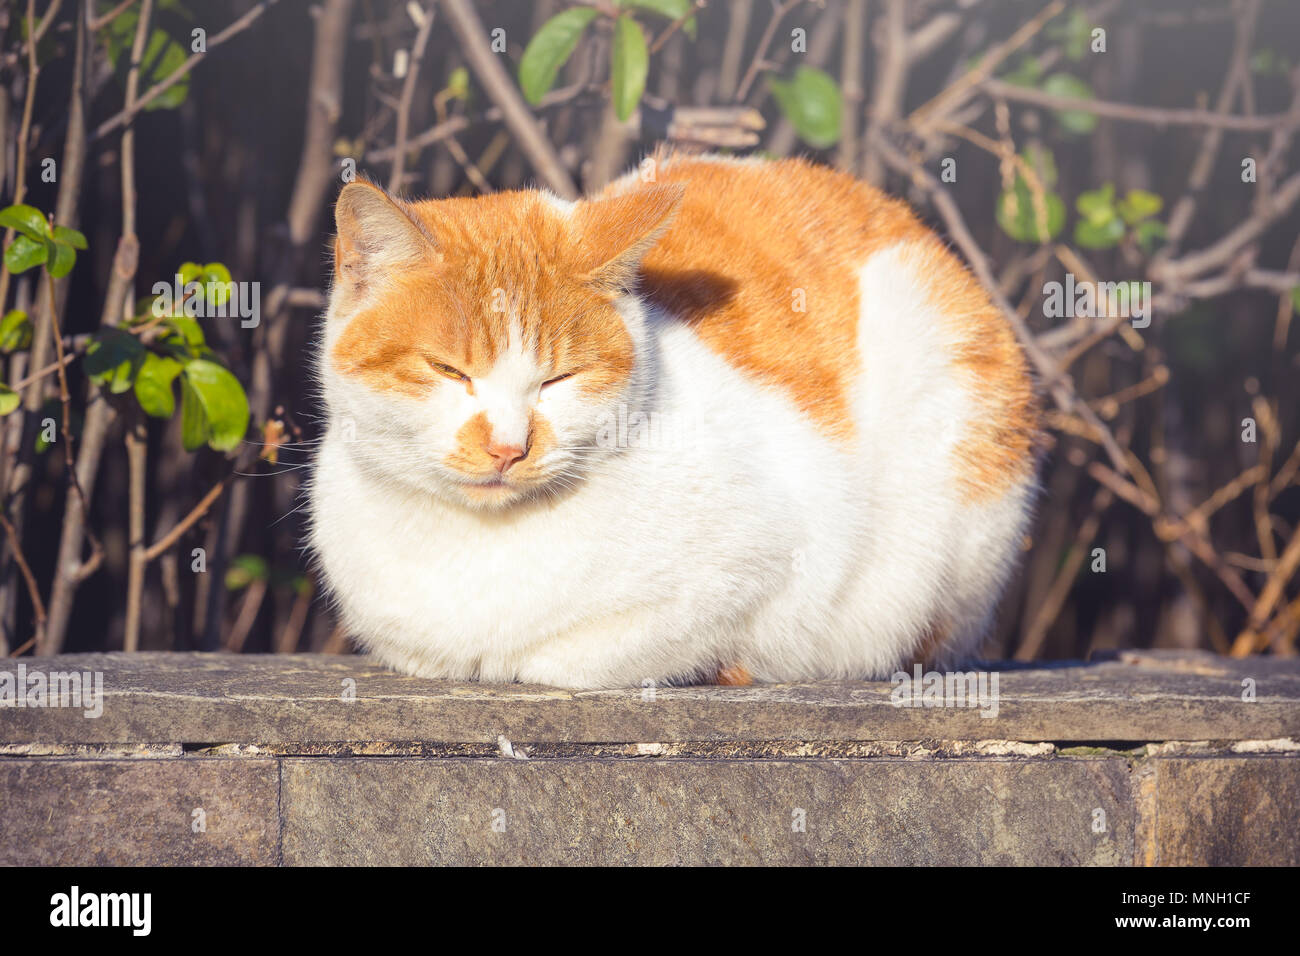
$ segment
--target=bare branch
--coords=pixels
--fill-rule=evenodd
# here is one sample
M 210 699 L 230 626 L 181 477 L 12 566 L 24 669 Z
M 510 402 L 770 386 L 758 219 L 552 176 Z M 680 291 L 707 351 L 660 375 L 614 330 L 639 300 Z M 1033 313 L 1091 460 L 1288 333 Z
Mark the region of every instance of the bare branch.
M 556 194 L 566 199 L 576 199 L 580 195 L 577 187 L 498 58 L 489 46 L 478 14 L 468 0 L 442 0 L 442 5 L 453 30 L 460 42 L 470 67 L 493 101 L 501 110 L 507 126 L 515 136 L 521 148 L 539 175 Z

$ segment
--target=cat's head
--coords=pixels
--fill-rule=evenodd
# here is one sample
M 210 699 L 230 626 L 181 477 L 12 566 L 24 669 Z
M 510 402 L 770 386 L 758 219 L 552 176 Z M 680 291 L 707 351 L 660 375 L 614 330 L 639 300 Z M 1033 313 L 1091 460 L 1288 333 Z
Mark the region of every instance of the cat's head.
M 597 432 L 636 386 L 644 316 L 632 294 L 640 261 L 669 224 L 683 193 L 680 186 L 648 186 L 608 199 L 568 203 L 537 191 L 402 204 L 371 183 L 355 182 L 344 187 L 336 204 L 335 273 L 320 365 L 333 428 L 342 428 L 360 462 L 375 474 L 472 508 L 497 508 L 571 486 L 608 450 L 599 446 Z

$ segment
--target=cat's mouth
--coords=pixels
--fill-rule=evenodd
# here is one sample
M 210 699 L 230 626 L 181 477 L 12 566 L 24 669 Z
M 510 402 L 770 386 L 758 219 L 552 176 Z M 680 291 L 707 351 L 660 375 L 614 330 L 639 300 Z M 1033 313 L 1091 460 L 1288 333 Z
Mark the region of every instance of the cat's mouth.
M 510 500 L 524 491 L 524 485 L 501 476 L 483 479 L 464 479 L 457 482 L 458 488 L 468 500 L 476 504 L 497 504 Z

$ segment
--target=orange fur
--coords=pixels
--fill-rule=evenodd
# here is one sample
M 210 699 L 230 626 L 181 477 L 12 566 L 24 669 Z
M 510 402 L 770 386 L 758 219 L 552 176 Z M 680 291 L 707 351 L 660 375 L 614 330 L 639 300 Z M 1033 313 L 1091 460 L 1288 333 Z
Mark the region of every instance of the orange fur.
M 831 437 L 851 439 L 849 399 L 852 378 L 862 366 L 856 339 L 858 312 L 857 270 L 871 254 L 907 240 L 926 243 L 933 301 L 950 316 L 951 330 L 962 344 L 954 363 L 976 383 L 982 415 L 961 444 L 963 494 L 971 502 L 992 499 L 1032 470 L 1031 442 L 1037 423 L 1034 398 L 1024 359 L 1010 329 L 974 278 L 903 203 L 843 173 L 796 159 L 753 165 L 661 156 L 657 160 L 657 183 L 688 186 L 672 227 L 643 260 L 643 293 L 693 325 L 700 338 L 736 366 L 786 390 L 799 407 Z M 607 195 L 637 188 L 625 179 L 613 185 Z M 806 312 L 794 310 L 796 289 L 806 294 Z
M 359 293 L 381 280 L 390 291 L 349 321 L 332 350 L 335 367 L 380 389 L 418 397 L 440 378 L 432 363 L 450 366 L 472 379 L 492 367 L 513 318 L 544 368 L 557 375 L 578 371 L 577 385 L 597 394 L 620 386 L 632 371 L 633 345 L 611 301 L 639 279 L 640 293 L 691 325 L 700 339 L 738 368 L 781 389 L 827 436 L 852 442 L 851 387 L 864 364 L 857 347 L 858 270 L 871 255 L 903 241 L 922 245 L 932 301 L 948 319 L 950 336 L 959 343 L 953 365 L 972 385 L 979 413 L 958 447 L 962 492 L 972 503 L 991 499 L 1030 473 L 1037 412 L 1024 359 L 1008 325 L 968 271 L 904 204 L 844 174 L 797 159 L 756 164 L 660 157 L 653 186 L 625 178 L 566 218 L 534 191 L 393 205 L 392 230 L 405 236 L 383 276 L 367 275 L 358 267 L 379 189 L 368 185 L 340 197 L 335 294 Z M 466 424 L 458 466 L 477 474 L 492 466 L 483 425 Z M 527 457 L 510 470 L 526 474 Z
M 930 282 L 930 300 L 947 318 L 950 333 L 958 342 L 954 365 L 968 375 L 979 412 L 957 449 L 960 461 L 957 471 L 965 499 L 974 503 L 999 496 L 1011 482 L 1022 480 L 1032 471 L 1038 418 L 1038 408 L 1025 358 L 1010 326 L 969 272 L 936 236 L 924 238 L 928 258 L 926 274 Z
M 406 208 L 435 239 L 424 268 L 385 277 L 393 290 L 352 320 L 336 344 L 332 358 L 341 372 L 360 375 L 375 387 L 415 394 L 437 378 L 427 365 L 433 360 L 462 371 L 472 379 L 489 369 L 507 338 L 508 323 L 513 319 L 544 365 L 557 374 L 581 369 L 580 387 L 597 391 L 618 386 L 632 370 L 632 343 L 608 296 L 583 277 L 622 250 L 575 244 L 571 228 L 536 193 L 518 192 L 417 203 Z
M 722 686 L 749 686 L 753 684 L 753 677 L 743 665 L 736 664 L 729 666 L 719 667 L 712 683 Z
M 497 471 L 497 467 L 490 449 L 492 440 L 491 425 L 485 413 L 480 412 L 469 419 L 457 433 L 457 449 L 446 459 L 446 463 L 473 478 L 493 478 Z M 512 481 L 524 485 L 542 477 L 537 463 L 554 444 L 555 436 L 550 424 L 545 417 L 533 412 L 529 419 L 529 434 L 525 456 L 508 469 Z

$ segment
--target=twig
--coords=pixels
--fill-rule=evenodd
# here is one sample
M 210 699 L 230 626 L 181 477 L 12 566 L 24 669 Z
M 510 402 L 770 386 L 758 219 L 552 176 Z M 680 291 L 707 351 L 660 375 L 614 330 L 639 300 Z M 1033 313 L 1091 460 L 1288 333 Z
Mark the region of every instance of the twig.
M 1157 255 L 1157 261 L 1167 260 L 1175 253 L 1194 217 L 1198 196 L 1208 183 L 1223 137 L 1224 127 L 1212 126 L 1206 132 L 1200 149 L 1191 170 L 1183 196 L 1175 203 L 1168 218 L 1166 244 Z M 1249 57 L 1259 8 L 1258 0 L 1251 0 L 1246 5 L 1245 15 L 1237 22 L 1233 53 L 1216 105 L 1216 112 L 1227 116 L 1240 88 L 1250 82 Z
M 978 87 L 991 77 L 994 70 L 1009 56 L 1029 41 L 1052 19 L 1064 9 L 1064 0 L 1055 0 L 1023 25 L 1004 41 L 996 46 L 980 59 L 979 63 L 929 101 L 911 113 L 907 121 L 909 126 L 922 135 L 937 121 L 943 118 L 966 102 Z
M 28 67 L 23 112 L 17 142 L 17 154 L 15 168 L 15 184 L 13 204 L 21 204 L 25 198 L 27 158 L 36 88 L 40 69 L 36 53 L 34 0 L 28 0 L 26 17 L 28 36 Z M 0 307 L 7 300 L 10 275 L 7 263 L 0 259 Z M 14 238 L 15 229 L 5 230 L 3 244 L 6 250 Z
M 214 502 L 221 496 L 231 479 L 227 478 L 210 489 L 191 511 L 165 534 L 143 552 L 145 563 L 152 561 L 172 547 L 188 530 L 208 512 Z
M 54 280 L 47 268 L 46 275 L 50 305 L 50 322 L 57 356 L 56 367 L 62 413 L 62 442 L 65 465 L 71 486 L 80 500 L 83 511 L 89 511 L 89 501 L 78 479 L 73 451 L 73 436 L 71 426 L 71 396 L 67 379 L 66 366 L 73 356 L 65 354 L 59 320 L 55 306 Z M 102 546 L 94 532 L 87 528 L 86 533 L 91 542 L 93 554 L 102 552 Z
M 76 487 L 68 487 L 49 607 L 49 623 L 38 653 L 57 654 L 62 648 L 76 590 L 102 563 L 103 551 L 93 533 L 87 533 L 88 506 L 113 413 L 107 401 L 89 401 L 83 421 L 80 448 L 74 475 Z M 129 300 L 138 262 L 139 244 L 134 232 L 136 195 L 133 165 L 124 162 L 134 151 L 133 133 L 129 128 L 122 138 L 121 188 L 123 229 L 116 248 L 100 318 L 101 327 L 118 325 L 125 305 Z M 60 191 L 60 206 L 64 198 L 64 191 L 79 181 L 84 158 L 84 113 L 82 103 L 84 76 L 78 72 L 69 123 L 69 143 L 64 155 L 72 150 L 74 136 L 79 144 L 75 169 L 65 162 L 65 181 Z M 92 0 L 85 0 L 79 33 L 84 38 L 93 9 Z M 84 538 L 92 540 L 92 554 L 83 562 L 80 557 Z M 141 20 L 148 20 L 148 12 L 142 9 Z M 142 28 L 137 22 L 137 37 Z M 92 384 L 91 395 L 97 394 Z
M 688 6 L 687 10 L 672 21 L 649 46 L 648 54 L 652 57 L 661 50 L 667 41 L 674 35 L 693 17 L 707 6 L 708 0 L 695 0 L 692 4 Z
M 147 452 L 147 433 L 142 413 L 137 407 L 132 413 L 125 436 L 128 464 L 128 542 L 129 548 L 128 581 L 123 650 L 130 652 L 138 650 L 142 611 L 145 565 L 143 559 L 145 540 L 145 507 Z M 131 67 L 127 78 L 126 101 L 128 110 L 137 103 L 140 68 L 149 34 L 153 0 L 143 0 L 132 50 Z M 123 233 L 135 235 L 135 195 L 126 202 L 126 189 L 134 189 L 134 157 L 135 129 L 129 125 L 122 138 L 121 155 L 124 194 L 123 217 Z M 83 500 L 83 512 L 88 513 L 88 506 Z
M 1260 464 L 1247 469 L 1229 482 L 1215 491 L 1212 495 L 1185 516 L 1186 522 L 1201 531 L 1206 530 L 1208 520 L 1213 514 L 1238 497 L 1259 480 L 1261 476 L 1267 478 L 1268 470 Z
M 903 0 L 886 0 L 884 21 L 878 24 L 875 42 L 877 56 L 871 101 L 865 138 L 866 154 L 863 166 L 863 176 L 871 184 L 882 185 L 884 170 L 874 147 L 884 128 L 901 115 L 908 62 L 905 23 L 905 9 Z
M 226 650 L 235 653 L 241 652 L 262 605 L 268 588 L 266 580 L 260 578 L 252 580 L 248 585 L 235 622 L 225 644 Z
M 388 190 L 395 193 L 400 190 L 404 173 L 406 154 L 406 142 L 409 128 L 410 112 L 420 68 L 435 18 L 432 7 L 424 6 L 419 7 L 422 18 L 414 41 L 397 111 L 394 160 L 390 174 Z
M 804 0 L 780 0 L 780 2 L 774 2 L 772 15 L 761 37 L 753 58 L 733 97 L 733 103 L 739 104 L 745 101 L 760 72 L 765 66 L 767 52 L 784 17 Z
M 9 541 L 13 558 L 24 578 L 36 621 L 36 626 L 33 641 L 39 643 L 44 632 L 47 616 L 37 583 L 23 552 L 18 534 L 8 517 L 0 512 L 0 525 L 5 531 Z M 24 645 L 13 652 L 14 657 L 29 645 Z
M 1271 501 L 1285 490 L 1300 471 L 1300 442 L 1297 442 L 1287 460 L 1279 470 L 1270 483 L 1269 493 Z
M 744 44 L 753 7 L 753 0 L 733 0 L 726 6 L 731 18 L 726 31 L 722 59 L 719 74 L 719 84 L 718 91 L 720 99 L 738 102 L 735 96 L 738 86 L 740 71 L 740 64 L 744 51 Z
M 145 501 L 147 457 L 147 435 L 141 412 L 135 408 L 125 438 L 128 463 L 128 533 L 129 557 L 124 639 L 123 650 L 129 652 L 138 651 L 140 634 L 146 562 L 144 558 L 146 527 Z
M 1167 541 L 1177 540 L 1183 544 L 1216 574 L 1238 601 L 1248 610 L 1255 605 L 1256 599 L 1239 575 L 1222 560 L 1209 542 L 1186 522 L 1162 515 L 1160 502 L 1153 495 L 1138 488 L 1099 462 L 1091 462 L 1087 469 L 1089 475 L 1155 521 L 1154 529 L 1158 538 Z
M 45 14 L 35 32 L 34 37 L 35 42 L 39 44 L 53 24 L 61 7 L 62 0 L 52 0 L 47 9 Z
M 1273 352 L 1280 357 L 1285 354 L 1285 349 L 1293 314 L 1296 308 L 1291 295 L 1291 289 L 1287 288 L 1279 293 L 1279 300 L 1273 336 Z M 1291 273 L 1300 273 L 1300 236 L 1298 236 L 1292 248 L 1288 261 L 1287 270 Z M 1300 285 L 1300 275 L 1297 275 L 1294 285 Z
M 92 32 L 96 32 L 108 25 L 119 16 L 124 13 L 137 1 L 135 0 L 123 0 L 119 4 L 102 15 L 96 17 L 90 21 L 89 27 Z
M 1153 263 L 1150 272 L 1152 279 L 1176 287 L 1182 282 L 1229 262 L 1245 246 L 1259 237 L 1278 219 L 1285 215 L 1300 198 L 1300 172 L 1285 182 L 1275 193 L 1268 204 L 1258 207 L 1250 217 L 1217 241 L 1204 249 L 1163 264 Z
M 841 84 L 843 101 L 841 123 L 841 136 L 837 158 L 839 168 L 851 173 L 856 172 L 857 158 L 859 118 L 864 98 L 861 79 L 865 49 L 867 0 L 846 0 L 845 25 L 842 51 Z
M 1248 626 L 1237 636 L 1232 648 L 1232 655 L 1238 657 L 1262 650 L 1264 645 L 1260 640 L 1259 632 L 1266 622 L 1280 599 L 1284 597 L 1284 588 L 1300 566 L 1300 530 L 1296 530 L 1250 612 Z
M 1075 539 L 1033 618 L 1021 643 L 1014 655 L 1016 660 L 1031 660 L 1037 657 L 1047 633 L 1057 618 L 1084 562 L 1087 548 L 1096 536 L 1100 527 L 1101 517 L 1113 502 L 1113 491 L 1102 486 L 1095 494 L 1087 517 L 1079 527 Z
M 466 130 L 476 123 L 485 122 L 498 122 L 505 116 L 500 107 L 493 106 L 476 117 L 454 116 L 440 122 L 409 139 L 405 150 L 408 154 L 415 154 L 432 145 Z M 584 81 L 548 93 L 541 99 L 540 108 L 546 108 L 570 103 L 583 94 L 596 89 Z M 396 154 L 396 146 L 385 146 L 368 151 L 365 155 L 365 161 L 371 163 L 391 160 Z
M 521 149 L 548 187 L 563 199 L 577 199 L 579 191 L 498 58 L 490 49 L 478 14 L 467 0 L 441 0 L 444 11 L 460 43 L 469 66 L 495 104 L 501 108 L 505 122 L 518 141 Z
M 1000 98 L 1042 106 L 1058 111 L 1079 111 L 1118 120 L 1163 126 L 1172 125 L 1205 126 L 1244 132 L 1269 132 L 1293 117 L 1289 114 L 1277 114 L 1244 116 L 1197 109 L 1153 107 L 1058 95 L 997 80 L 987 80 L 980 85 L 988 93 Z
M 200 62 L 215 49 L 256 22 L 278 0 L 263 0 L 224 29 L 207 40 L 205 51 L 192 53 L 177 69 L 156 84 L 123 110 L 101 123 L 90 138 L 92 142 L 96 141 L 118 129 L 126 126 L 136 115 L 183 78 Z

